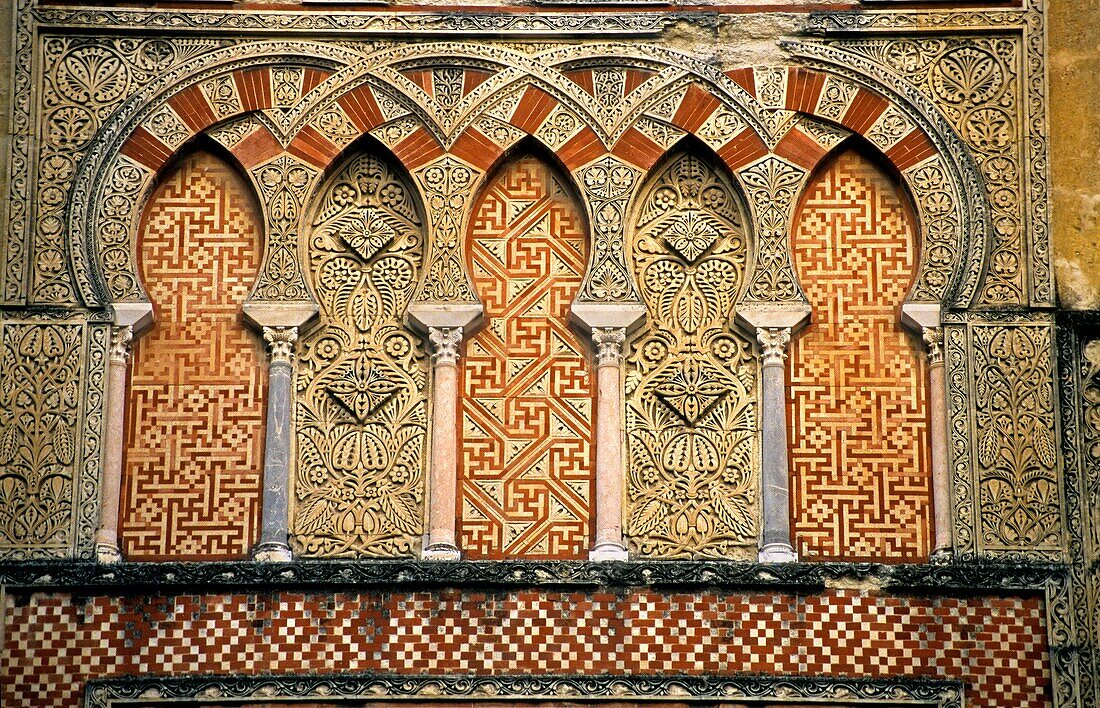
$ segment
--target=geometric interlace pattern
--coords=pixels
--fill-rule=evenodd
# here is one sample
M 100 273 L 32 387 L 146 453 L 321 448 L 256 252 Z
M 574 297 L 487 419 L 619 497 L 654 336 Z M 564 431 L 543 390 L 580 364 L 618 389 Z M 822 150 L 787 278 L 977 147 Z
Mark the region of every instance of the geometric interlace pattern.
M 225 164 L 208 153 L 196 153 L 183 160 L 159 185 L 146 210 L 140 251 L 144 281 L 155 310 L 156 322 L 137 339 L 133 352 L 127 410 L 124 472 L 119 530 L 124 552 L 130 559 L 202 559 L 244 557 L 254 542 L 260 510 L 265 408 L 266 368 L 256 337 L 241 324 L 240 308 L 254 282 L 262 252 L 261 222 L 247 184 Z
M 493 180 L 476 206 L 467 242 L 472 276 L 484 307 L 486 326 L 469 341 L 462 366 L 464 390 L 460 405 L 461 453 L 458 494 L 462 550 L 467 558 L 583 558 L 589 549 L 593 467 L 592 422 L 594 387 L 586 347 L 568 325 L 569 307 L 580 285 L 587 259 L 585 218 L 549 165 L 530 156 L 513 161 Z
M 918 262 L 913 223 L 895 183 L 856 151 L 846 151 L 808 187 L 791 239 L 795 268 L 813 309 L 813 322 L 790 344 L 788 403 L 793 531 L 800 556 L 810 559 L 914 561 L 928 558 L 931 513 L 929 413 L 927 391 L 927 367 L 916 336 L 902 329 L 898 316 Z

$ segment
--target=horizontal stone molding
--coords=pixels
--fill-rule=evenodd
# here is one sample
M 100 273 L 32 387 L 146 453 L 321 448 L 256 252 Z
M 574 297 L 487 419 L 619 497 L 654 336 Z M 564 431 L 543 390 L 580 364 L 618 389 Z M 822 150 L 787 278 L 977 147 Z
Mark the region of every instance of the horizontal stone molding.
M 1065 578 L 1065 565 L 1053 563 L 992 563 L 887 565 L 870 563 L 762 563 L 715 561 L 596 562 L 582 561 L 480 561 L 434 562 L 408 561 L 297 561 L 282 563 L 240 562 L 187 562 L 98 564 L 87 562 L 12 562 L 0 564 L 0 583 L 12 590 L 74 590 L 103 596 L 138 590 L 174 591 L 195 588 L 254 588 L 266 590 L 291 587 L 323 589 L 357 587 L 371 588 L 478 587 L 525 588 L 538 587 L 583 588 L 614 587 L 716 588 L 731 589 L 768 588 L 814 591 L 827 587 L 857 587 L 887 591 L 914 591 L 1016 593 L 1023 591 L 1043 591 Z
M 962 708 L 965 685 L 957 681 L 916 678 L 865 678 L 743 675 L 716 677 L 608 675 L 490 676 L 458 675 L 336 674 L 327 676 L 312 675 L 132 677 L 92 680 L 87 685 L 84 705 L 90 708 L 131 705 L 153 698 L 158 703 L 190 703 L 190 699 L 232 699 L 234 705 L 251 705 L 250 698 L 263 705 L 280 698 L 310 698 L 324 702 L 359 698 L 368 700 L 403 699 L 530 700 L 567 701 L 575 699 L 620 701 L 633 698 L 655 701 L 766 699 L 804 699 L 825 705 L 878 704 L 887 699 L 891 705 L 908 704 Z

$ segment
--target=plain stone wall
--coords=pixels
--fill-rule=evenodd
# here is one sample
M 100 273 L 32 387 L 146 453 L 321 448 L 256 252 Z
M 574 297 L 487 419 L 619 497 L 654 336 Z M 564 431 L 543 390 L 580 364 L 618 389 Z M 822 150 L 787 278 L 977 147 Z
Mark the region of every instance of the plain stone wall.
M 1069 309 L 1100 309 L 1100 0 L 1048 0 L 1049 21 L 1048 32 L 1053 200 L 1052 205 L 1052 226 L 1058 294 L 1062 307 Z

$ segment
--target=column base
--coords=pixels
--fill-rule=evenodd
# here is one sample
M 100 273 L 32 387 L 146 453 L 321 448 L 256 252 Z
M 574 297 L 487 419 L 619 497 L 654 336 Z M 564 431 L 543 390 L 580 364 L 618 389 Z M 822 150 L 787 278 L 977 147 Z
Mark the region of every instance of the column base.
M 606 542 L 599 543 L 589 552 L 589 561 L 598 562 L 625 561 L 629 560 L 629 553 L 626 548 L 619 544 Z
M 253 561 L 265 563 L 283 563 L 293 561 L 293 555 L 288 545 L 282 543 L 274 542 L 272 543 L 263 543 L 258 545 L 253 549 L 252 556 Z
M 789 563 L 798 561 L 798 556 L 791 545 L 784 543 L 773 543 L 767 544 L 760 548 L 758 558 L 760 563 Z
M 99 543 L 95 546 L 97 562 L 103 564 L 113 564 L 121 562 L 123 559 L 120 549 L 115 545 L 103 543 Z
M 421 559 L 427 561 L 438 561 L 442 562 L 449 561 L 457 561 L 461 560 L 461 553 L 456 546 L 449 544 L 435 544 L 424 548 L 421 554 Z
M 929 562 L 934 565 L 945 565 L 949 563 L 953 560 L 953 550 L 949 545 L 935 549 L 930 555 Z

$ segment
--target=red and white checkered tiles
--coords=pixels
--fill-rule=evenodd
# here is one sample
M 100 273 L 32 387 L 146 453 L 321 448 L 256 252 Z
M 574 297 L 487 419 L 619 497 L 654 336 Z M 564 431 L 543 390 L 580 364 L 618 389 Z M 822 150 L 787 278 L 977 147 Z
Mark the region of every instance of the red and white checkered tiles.
M 353 672 L 520 674 L 573 673 L 654 674 L 658 673 L 824 675 L 863 677 L 918 676 L 958 679 L 966 683 L 968 707 L 1038 708 L 1049 704 L 1050 673 L 1042 601 L 1038 598 L 943 598 L 867 595 L 855 590 L 832 590 L 816 595 L 765 593 L 661 593 L 644 589 L 616 592 L 506 591 L 494 592 L 446 590 L 440 592 L 215 594 L 150 597 L 80 599 L 63 593 L 8 598 L 6 635 L 0 675 L 3 706 L 74 706 L 88 678 L 130 674 L 336 673 Z

